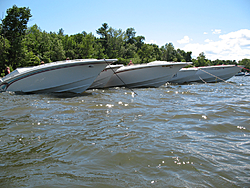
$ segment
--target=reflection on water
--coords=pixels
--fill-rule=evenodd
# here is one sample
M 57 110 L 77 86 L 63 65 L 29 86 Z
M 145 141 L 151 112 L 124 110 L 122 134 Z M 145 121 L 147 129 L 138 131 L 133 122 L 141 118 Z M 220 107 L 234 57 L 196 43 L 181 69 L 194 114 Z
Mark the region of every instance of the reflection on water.
M 223 83 L 176 85 L 164 86 L 157 88 L 134 89 L 138 95 L 134 95 L 129 89 L 119 88 L 100 90 L 90 90 L 80 95 L 66 93 L 62 94 L 17 94 L 5 92 L 0 94 L 1 107 L 0 114 L 0 187 L 79 187 L 83 186 L 96 187 L 249 187 L 250 177 L 249 157 L 250 153 L 250 114 L 249 77 L 235 77 L 230 80 L 231 84 Z

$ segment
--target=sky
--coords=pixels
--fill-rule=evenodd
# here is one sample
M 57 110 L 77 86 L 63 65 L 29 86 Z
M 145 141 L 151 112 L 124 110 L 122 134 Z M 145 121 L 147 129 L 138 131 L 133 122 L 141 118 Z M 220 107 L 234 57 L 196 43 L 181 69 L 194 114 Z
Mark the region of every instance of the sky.
M 203 51 L 207 59 L 214 60 L 218 59 L 223 60 L 234 60 L 238 61 L 246 58 L 250 59 L 250 0 L 0 0 L 0 20 L 6 16 L 6 11 L 14 5 L 21 7 L 30 7 L 32 16 L 29 21 L 28 27 L 37 24 L 42 31 L 51 32 L 57 32 L 62 28 L 65 34 L 72 35 L 83 32 L 92 33 L 98 37 L 96 30 L 101 27 L 103 23 L 107 23 L 109 27 L 116 29 L 121 29 L 124 31 L 129 28 L 133 28 L 136 32 L 136 36 L 145 36 L 145 43 L 156 44 L 160 47 L 168 43 L 172 43 L 175 49 L 180 49 L 186 52 L 191 51 L 194 59 Z

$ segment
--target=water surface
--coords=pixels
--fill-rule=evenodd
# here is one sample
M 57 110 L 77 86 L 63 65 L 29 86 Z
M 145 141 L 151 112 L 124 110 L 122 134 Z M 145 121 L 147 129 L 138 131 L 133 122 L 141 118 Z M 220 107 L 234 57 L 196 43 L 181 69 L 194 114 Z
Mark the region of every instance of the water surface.
M 134 95 L 129 89 L 119 88 L 100 90 L 90 90 L 81 95 L 67 94 L 35 94 L 31 95 L 17 94 L 6 92 L 0 93 L 0 187 L 157 187 L 250 187 L 250 97 L 249 93 L 250 85 L 250 77 L 233 77 L 228 82 L 204 84 L 174 85 L 163 86 L 158 88 L 133 89 L 139 95 Z

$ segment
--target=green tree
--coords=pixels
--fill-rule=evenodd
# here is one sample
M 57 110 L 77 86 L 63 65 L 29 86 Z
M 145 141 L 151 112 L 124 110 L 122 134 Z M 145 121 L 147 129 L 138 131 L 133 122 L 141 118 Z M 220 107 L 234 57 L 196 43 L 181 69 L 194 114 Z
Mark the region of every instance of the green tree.
M 66 58 L 64 48 L 62 43 L 64 36 L 63 34 L 59 32 L 58 34 L 50 32 L 51 33 L 43 32 L 40 29 L 36 24 L 31 27 L 27 29 L 26 36 L 24 42 L 24 53 L 29 57 L 25 57 L 23 58 L 27 60 L 26 66 L 32 66 L 31 62 L 34 61 L 33 65 L 37 65 L 37 62 L 42 60 L 46 63 L 53 61 L 63 60 Z M 58 31 L 62 31 L 62 28 L 61 30 Z M 29 59 L 26 58 L 31 58 Z
M 97 30 L 96 31 L 98 35 L 101 35 L 100 40 L 99 40 L 104 48 L 105 52 L 106 51 L 108 43 L 108 31 L 109 27 L 107 23 L 103 23 L 101 28 L 100 28 Z
M 143 36 L 138 36 L 134 38 L 135 40 L 135 45 L 137 49 L 137 51 L 142 48 L 143 44 L 144 46 L 145 37 Z
M 192 52 L 190 51 L 188 52 L 186 52 L 185 59 L 186 62 L 192 62 Z
M 44 61 L 46 63 L 52 62 L 52 57 L 51 53 L 52 53 L 51 51 L 53 43 L 52 39 L 51 38 L 50 34 L 44 31 L 41 34 L 41 40 L 42 40 L 39 47 L 39 53 L 40 59 Z
M 124 52 L 122 57 L 125 59 L 130 59 L 135 57 L 137 49 L 135 45 L 136 44 L 132 44 L 128 43 L 129 44 L 125 44 L 124 48 Z
M 117 30 L 110 27 L 108 31 L 108 37 L 107 44 L 106 53 L 109 58 L 115 58 L 124 56 L 125 51 L 123 47 L 124 47 L 125 41 L 125 33 L 120 29 Z
M 82 33 L 81 41 L 78 41 L 77 45 L 78 53 L 77 51 L 78 55 L 78 58 L 82 59 L 87 58 L 92 58 L 94 53 L 94 49 L 93 45 L 95 38 L 93 34 L 91 33 L 88 34 L 85 32 Z
M 202 51 L 196 59 L 193 59 L 193 62 L 194 66 L 198 67 L 202 66 L 206 66 L 209 65 L 209 60 L 208 62 L 205 56 L 205 53 L 203 52 Z
M 147 63 L 153 60 L 156 60 L 154 59 L 153 58 L 154 47 L 151 45 L 147 44 L 143 44 L 142 48 L 138 51 L 138 54 L 141 60 L 141 63 Z
M 191 56 L 192 52 L 187 52 L 187 53 L 183 50 L 177 49 L 176 57 L 178 62 L 192 62 L 192 60 Z
M 65 52 L 66 57 L 69 57 L 71 59 L 76 59 L 76 54 L 74 49 L 76 48 L 76 43 L 73 37 L 74 36 L 70 36 L 66 35 L 63 39 L 63 41 L 62 41 Z
M 2 24 L 1 35 L 5 38 L 10 41 L 10 46 L 8 56 L 9 62 L 11 66 L 15 69 L 20 63 L 23 59 L 25 55 L 23 50 L 22 41 L 25 35 L 26 30 L 27 28 L 27 24 L 31 16 L 30 9 L 25 7 L 19 8 L 15 5 L 13 7 L 7 10 L 7 16 L 2 20 Z
M 136 33 L 134 28 L 128 28 L 126 31 L 127 40 L 126 38 L 127 43 L 132 44 L 134 44 L 136 42 L 135 37 Z
M 38 56 L 37 56 L 31 51 L 25 51 L 25 58 L 22 65 L 19 65 L 23 67 L 28 66 L 35 66 L 40 64 L 40 60 Z
M 172 43 L 168 43 L 167 45 L 166 43 L 166 51 L 167 57 L 167 61 L 174 61 L 174 59 L 176 56 L 176 49 L 175 51 L 174 47 Z
M 26 47 L 28 51 L 32 51 L 33 53 L 37 55 L 41 55 L 42 47 L 43 41 L 41 29 L 40 29 L 36 24 L 31 27 L 27 29 L 26 36 L 24 40 L 25 46 Z
M 3 73 L 6 67 L 9 65 L 8 56 L 10 45 L 8 40 L 1 35 L 0 36 L 0 77 L 5 75 L 3 74 L 5 73 Z
M 239 60 L 239 65 L 244 65 L 244 70 L 248 70 L 246 71 L 250 72 L 250 59 L 245 59 L 247 58 L 243 59 L 240 61 Z
M 161 51 L 159 47 L 157 46 L 159 45 L 153 44 L 148 44 L 154 48 L 152 48 L 153 50 L 152 55 L 151 59 L 153 60 L 151 61 L 157 60 L 161 60 Z
M 83 47 L 83 54 L 82 58 L 93 58 L 94 54 L 94 48 L 95 36 L 91 33 L 87 34 L 87 32 L 83 40 L 84 49 Z
M 174 48 L 173 44 L 171 43 L 166 43 L 165 46 L 161 47 L 162 55 L 161 60 L 166 61 L 174 61 L 174 57 L 176 62 L 178 59 L 176 55 L 177 53 L 175 49 Z
M 65 60 L 66 59 L 65 52 L 63 47 L 62 40 L 61 41 L 57 34 L 53 33 L 50 33 L 52 43 L 51 46 L 50 53 L 51 51 L 50 55 L 50 59 L 54 62 L 55 61 Z
M 96 59 L 100 59 L 107 58 L 104 52 L 105 50 L 102 45 L 98 42 L 95 42 L 94 45 L 94 52 L 93 57 L 98 58 Z M 98 41 L 97 39 L 96 41 Z
M 61 27 L 61 29 L 59 29 L 58 35 L 60 36 L 64 36 L 64 31 Z

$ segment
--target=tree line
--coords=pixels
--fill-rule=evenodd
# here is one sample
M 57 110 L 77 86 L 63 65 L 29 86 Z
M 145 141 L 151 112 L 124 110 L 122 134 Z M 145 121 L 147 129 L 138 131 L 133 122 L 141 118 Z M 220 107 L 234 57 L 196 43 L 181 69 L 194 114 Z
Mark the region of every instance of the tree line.
M 180 49 L 175 49 L 172 43 L 167 43 L 163 46 L 159 47 L 158 45 L 145 43 L 145 36 L 136 36 L 136 32 L 134 28 L 129 28 L 124 31 L 110 27 L 107 23 L 103 23 L 101 27 L 96 30 L 97 37 L 92 33 L 88 33 L 84 31 L 80 33 L 72 35 L 66 35 L 61 27 L 58 32 L 50 32 L 42 31 L 40 27 L 36 24 L 28 28 L 27 23 L 32 16 L 30 8 L 24 7 L 18 8 L 15 4 L 13 7 L 8 9 L 5 18 L 1 20 L 0 29 L 0 70 L 1 76 L 4 76 L 4 71 L 7 66 L 12 70 L 16 69 L 18 67 L 23 67 L 39 65 L 42 60 L 46 63 L 58 61 L 66 59 L 67 57 L 71 59 L 87 59 L 91 58 L 100 59 L 111 59 L 115 58 L 118 59 L 118 63 L 126 65 L 131 59 L 134 64 L 142 63 L 146 63 L 157 60 L 181 62 L 193 62 L 193 66 L 201 66 L 223 64 L 236 64 L 236 61 L 226 60 L 217 60 L 213 61 L 206 59 L 205 55 L 203 52 L 195 59 L 191 59 L 192 52 L 186 52 Z M 250 59 L 245 59 L 240 62 L 244 63 L 250 68 Z

